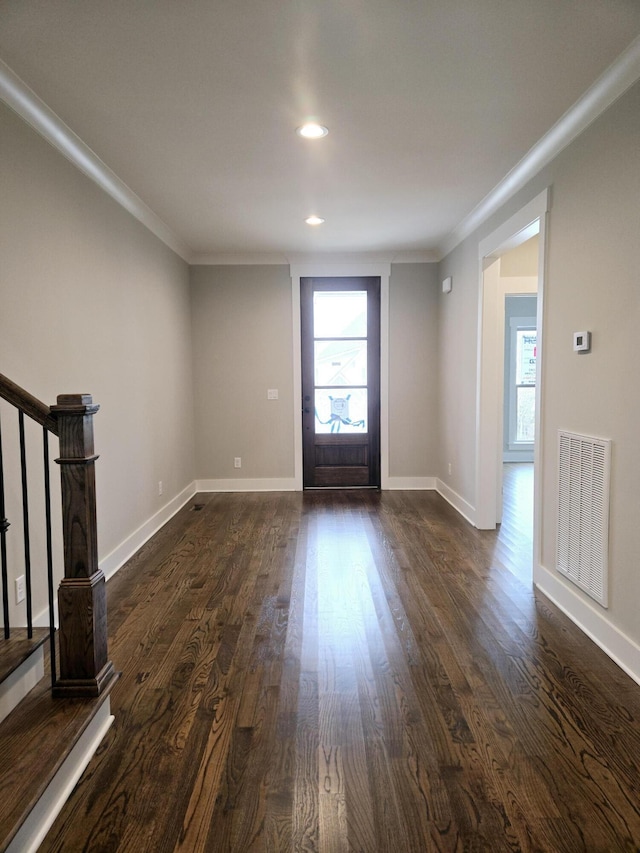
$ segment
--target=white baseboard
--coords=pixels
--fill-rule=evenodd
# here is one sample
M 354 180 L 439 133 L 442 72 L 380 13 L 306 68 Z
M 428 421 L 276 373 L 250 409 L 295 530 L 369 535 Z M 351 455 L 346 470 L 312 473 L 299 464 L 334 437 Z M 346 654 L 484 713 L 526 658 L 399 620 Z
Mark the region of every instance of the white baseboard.
M 388 477 L 384 488 L 390 490 L 436 490 L 436 478 L 432 477 Z
M 110 703 L 107 697 L 65 761 L 32 810 L 27 819 L 7 848 L 7 853 L 36 853 L 43 840 L 85 769 L 114 720 L 110 712 Z
M 36 650 L 0 684 L 0 722 L 5 719 L 30 691 L 44 676 L 44 660 L 43 647 L 41 646 Z
M 195 481 L 196 492 L 249 492 L 280 491 L 299 491 L 295 478 L 273 478 L 253 479 L 233 478 L 231 479 L 205 479 Z
M 99 561 L 99 567 L 103 572 L 107 580 L 111 577 L 159 530 L 191 499 L 196 492 L 196 483 L 192 482 L 170 501 L 128 537 L 108 555 Z
M 534 570 L 534 585 L 561 610 L 626 673 L 640 685 L 640 646 L 611 623 L 605 610 L 601 610 L 587 601 L 557 574 L 543 566 L 538 565 Z
M 439 494 L 471 524 L 475 527 L 475 517 L 476 513 L 475 508 L 464 499 L 440 479 L 436 479 L 436 488 Z

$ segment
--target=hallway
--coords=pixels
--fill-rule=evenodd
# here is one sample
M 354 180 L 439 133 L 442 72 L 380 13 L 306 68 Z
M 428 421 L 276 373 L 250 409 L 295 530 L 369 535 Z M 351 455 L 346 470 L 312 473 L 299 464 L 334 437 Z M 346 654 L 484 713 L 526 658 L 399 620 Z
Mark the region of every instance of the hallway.
M 505 567 L 509 569 L 527 586 L 532 585 L 534 468 L 533 463 L 503 463 L 503 514 L 497 537 L 494 559 L 500 560 Z
M 555 608 L 519 580 L 502 533 L 474 530 L 434 492 L 353 491 L 198 495 L 108 583 L 111 657 L 123 674 L 111 697 L 115 723 L 44 843 L 42 851 L 189 851 L 452 851 L 536 851 L 605 853 L 637 849 L 640 842 L 640 729 L 640 689 Z

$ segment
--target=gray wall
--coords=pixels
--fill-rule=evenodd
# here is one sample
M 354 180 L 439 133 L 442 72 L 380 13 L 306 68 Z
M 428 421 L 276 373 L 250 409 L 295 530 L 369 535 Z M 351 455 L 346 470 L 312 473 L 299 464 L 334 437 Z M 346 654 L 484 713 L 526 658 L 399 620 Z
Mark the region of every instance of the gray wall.
M 95 418 L 97 465 L 99 555 L 103 558 L 194 479 L 189 287 L 188 266 L 5 107 L 0 107 L 0 371 L 50 405 L 59 393 L 89 392 L 102 408 Z M 158 481 L 163 481 L 164 495 L 158 495 Z
M 61 392 L 90 391 L 103 408 L 96 420 L 100 554 L 107 554 L 195 478 L 290 477 L 294 471 L 291 286 L 287 267 L 194 267 L 190 295 L 187 266 L 5 108 L 0 106 L 0 370 L 49 403 Z M 472 506 L 475 500 L 475 456 L 478 300 L 478 242 L 547 186 L 552 186 L 544 309 L 544 373 L 542 377 L 542 564 L 553 570 L 555 549 L 556 437 L 559 427 L 613 439 L 610 623 L 640 644 L 640 576 L 636 567 L 640 538 L 637 522 L 640 449 L 637 434 L 640 410 L 633 346 L 640 318 L 640 240 L 640 84 L 635 85 L 578 139 L 439 265 L 437 278 L 431 265 L 393 265 L 390 287 L 390 476 L 438 476 Z M 587 328 L 593 332 L 593 353 L 580 358 L 571 351 L 571 332 Z M 452 274 L 453 293 L 442 295 L 437 282 Z M 266 401 L 266 388 L 279 388 L 280 401 Z M 234 455 L 244 458 L 240 473 L 232 467 Z M 158 496 L 158 480 L 164 482 L 165 496 Z
M 438 400 L 438 434 L 440 438 L 439 456 L 433 473 L 464 500 L 473 506 L 475 497 L 475 468 L 477 337 L 478 311 L 478 245 L 471 238 L 460 245 L 439 265 L 439 281 L 451 275 L 454 280 L 451 293 L 440 294 L 438 320 L 439 338 L 438 370 L 439 374 Z M 451 475 L 447 472 L 450 463 Z
M 293 406 L 293 370 L 291 280 L 288 266 L 194 266 L 191 271 L 193 330 L 193 362 L 195 389 L 195 427 L 196 467 L 198 479 L 254 479 L 293 478 L 294 472 Z M 267 389 L 278 389 L 278 401 L 267 400 Z M 234 457 L 242 457 L 242 469 L 233 468 Z
M 96 418 L 99 553 L 102 560 L 195 479 L 253 479 L 294 477 L 294 410 L 291 281 L 288 267 L 196 267 L 192 269 L 76 169 L 3 105 L 0 109 L 0 259 L 0 371 L 49 404 L 60 392 L 89 392 L 102 407 Z M 390 306 L 390 475 L 414 477 L 431 476 L 437 451 L 435 400 L 437 383 L 436 266 L 417 264 L 392 267 Z M 279 401 L 267 401 L 266 388 L 278 388 Z M 233 457 L 242 456 L 242 469 L 233 469 Z M 14 441 L 7 426 L 5 440 Z
M 433 476 L 436 467 L 438 448 L 437 394 L 438 386 L 437 360 L 438 348 L 437 310 L 438 302 L 437 264 L 393 264 L 391 270 L 389 320 L 389 477 L 413 478 Z
M 199 479 L 240 481 L 244 481 L 294 478 L 295 449 L 293 429 L 294 407 L 300 405 L 299 394 L 293 390 L 292 287 L 288 266 L 194 266 L 191 271 L 195 400 L 196 468 Z M 389 445 L 390 477 L 431 477 L 437 453 L 436 393 L 437 389 L 437 264 L 392 265 L 389 304 Z M 267 401 L 267 388 L 278 388 L 279 401 Z M 234 470 L 233 459 L 240 456 L 243 468 Z
M 476 373 L 478 290 L 478 243 L 546 187 L 552 187 L 552 205 L 548 220 L 547 263 L 545 283 L 542 394 L 542 424 L 543 454 L 540 475 L 542 494 L 542 565 L 553 572 L 555 566 L 557 481 L 556 453 L 558 428 L 614 440 L 611 492 L 610 607 L 603 615 L 615 628 L 639 644 L 640 640 L 640 575 L 636 567 L 640 548 L 638 483 L 640 479 L 640 445 L 637 426 L 640 421 L 640 401 L 633 349 L 640 316 L 640 240 L 640 84 L 635 85 L 503 208 L 440 263 L 440 277 L 454 276 L 454 293 L 440 298 L 440 369 L 442 449 L 438 474 L 444 479 L 446 459 L 451 455 L 461 461 L 454 487 L 469 503 L 474 504 Z M 572 352 L 572 332 L 587 329 L 593 332 L 593 352 L 587 356 L 578 356 Z M 570 589 L 584 599 L 579 589 Z

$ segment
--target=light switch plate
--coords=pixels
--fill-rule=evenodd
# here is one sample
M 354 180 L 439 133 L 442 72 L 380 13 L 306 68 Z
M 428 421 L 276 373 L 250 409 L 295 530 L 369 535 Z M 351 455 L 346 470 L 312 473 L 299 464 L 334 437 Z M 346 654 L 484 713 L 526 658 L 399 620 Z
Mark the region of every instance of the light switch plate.
M 582 331 L 573 333 L 573 350 L 579 353 L 586 353 L 590 351 L 591 347 L 591 333 L 588 331 Z

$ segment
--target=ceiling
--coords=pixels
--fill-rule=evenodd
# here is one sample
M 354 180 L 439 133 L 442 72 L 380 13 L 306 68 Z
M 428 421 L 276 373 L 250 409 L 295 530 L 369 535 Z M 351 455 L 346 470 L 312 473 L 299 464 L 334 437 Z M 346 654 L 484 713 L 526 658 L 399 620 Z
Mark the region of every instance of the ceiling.
M 398 257 L 440 252 L 452 233 L 640 33 L 639 0 L 110 0 L 0 0 L 0 57 L 166 225 L 193 258 L 214 258 L 230 254 L 288 256 L 294 253 L 386 252 Z M 322 121 L 331 133 L 320 141 L 302 140 L 294 129 L 310 117 Z M 303 222 L 312 212 L 326 219 L 314 229 Z

